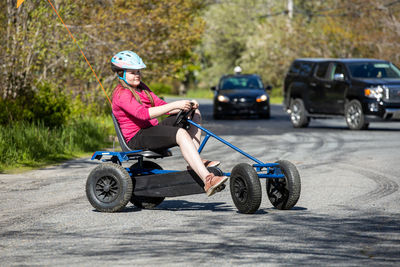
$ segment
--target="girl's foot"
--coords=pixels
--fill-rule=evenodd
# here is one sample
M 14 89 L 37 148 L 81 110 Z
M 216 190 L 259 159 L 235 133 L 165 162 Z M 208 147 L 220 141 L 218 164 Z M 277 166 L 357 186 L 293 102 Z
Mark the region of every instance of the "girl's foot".
M 206 192 L 208 196 L 210 196 L 217 192 L 216 191 L 220 192 L 219 191 L 223 190 L 224 186 L 223 184 L 228 180 L 228 177 L 226 176 L 216 176 L 212 173 L 210 173 L 206 178 L 204 189 Z

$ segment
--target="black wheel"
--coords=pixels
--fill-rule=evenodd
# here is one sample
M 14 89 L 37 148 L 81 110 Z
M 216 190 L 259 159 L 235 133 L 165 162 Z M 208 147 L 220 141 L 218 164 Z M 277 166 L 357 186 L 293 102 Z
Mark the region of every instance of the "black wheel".
M 114 212 L 122 210 L 126 206 L 130 199 L 132 194 L 132 189 L 133 187 L 131 178 L 129 174 L 122 166 L 112 163 L 103 163 L 94 168 L 89 175 L 86 184 L 86 194 L 89 201 L 96 210 L 103 212 Z
M 355 100 L 352 100 L 346 105 L 345 110 L 345 116 L 346 122 L 348 126 L 351 130 L 358 130 L 367 129 L 369 125 L 365 120 L 364 112 L 363 112 L 361 104 L 359 101 L 354 99 Z
M 213 119 L 215 120 L 219 120 L 223 117 L 221 115 L 216 113 L 215 111 L 213 114 Z
M 300 196 L 301 187 L 301 183 L 300 176 L 297 169 L 294 164 L 285 160 L 281 160 L 276 162 L 280 164 L 281 171 L 285 175 L 285 179 L 267 179 L 266 184 L 266 189 L 268 197 L 271 203 L 275 208 L 283 210 L 287 210 L 292 208 L 297 202 Z
M 305 109 L 304 102 L 300 99 L 294 99 L 291 104 L 290 108 L 291 112 L 290 117 L 292 125 L 296 128 L 300 128 L 307 127 L 309 123 L 309 119 L 306 115 L 306 111 Z
M 270 119 L 270 108 L 268 108 L 268 111 L 264 113 L 260 114 L 260 118 L 265 119 Z
M 139 208 L 146 209 L 150 209 L 154 208 L 160 204 L 162 203 L 165 198 L 163 197 L 153 197 L 139 196 L 135 196 L 133 193 L 130 199 L 130 200 L 132 204 Z M 156 162 L 148 161 L 143 161 L 143 163 L 142 168 L 151 169 L 157 169 L 162 170 L 162 167 L 155 163 Z M 130 169 L 135 169 L 139 168 L 139 164 L 138 163 L 131 165 Z
M 262 196 L 261 185 L 260 181 L 256 172 L 252 166 L 248 164 L 244 163 L 240 163 L 234 167 L 231 173 L 230 182 L 230 190 L 233 201 L 240 213 L 251 214 L 257 211 L 261 203 Z

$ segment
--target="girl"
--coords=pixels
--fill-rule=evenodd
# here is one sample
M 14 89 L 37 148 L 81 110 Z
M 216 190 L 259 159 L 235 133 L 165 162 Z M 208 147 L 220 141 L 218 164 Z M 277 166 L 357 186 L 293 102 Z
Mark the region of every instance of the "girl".
M 203 181 L 205 185 L 204 189 L 209 197 L 216 192 L 217 187 L 226 182 L 228 178 L 225 176 L 216 176 L 208 171 L 206 167 L 218 166 L 219 162 L 215 161 L 201 160 L 198 150 L 200 144 L 201 132 L 197 127 L 191 127 L 187 130 L 173 125 L 176 118 L 176 114 L 181 110 L 188 111 L 192 106 L 196 110 L 192 120 L 199 124 L 201 120 L 201 115 L 198 109 L 199 105 L 195 100 L 183 100 L 167 103 L 155 95 L 141 80 L 141 74 L 140 70 L 146 67 L 141 58 L 135 53 L 131 51 L 121 51 L 111 58 L 111 67 L 113 71 L 117 73 L 120 82 L 114 90 L 112 101 L 112 111 L 118 122 L 122 133 L 128 145 L 132 150 L 139 149 L 160 150 L 169 148 L 178 145 L 184 158 L 190 166 Z M 166 114 L 172 115 L 158 123 L 157 117 Z

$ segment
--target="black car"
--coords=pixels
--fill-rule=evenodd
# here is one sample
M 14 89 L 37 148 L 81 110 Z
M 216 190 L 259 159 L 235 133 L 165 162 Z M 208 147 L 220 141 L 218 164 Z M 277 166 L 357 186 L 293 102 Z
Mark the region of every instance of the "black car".
M 260 77 L 254 74 L 237 74 L 235 75 L 226 75 L 221 78 L 217 87 L 212 87 L 211 90 L 215 91 L 213 113 L 214 119 L 219 119 L 227 115 L 257 115 L 263 118 L 270 118 L 270 100 L 267 91 L 271 89 L 270 85 L 265 88 Z
M 355 130 L 366 129 L 371 121 L 382 120 L 400 120 L 400 70 L 395 65 L 388 61 L 373 59 L 321 59 L 305 58 L 295 60 L 291 65 L 284 82 L 284 107 L 290 115 L 291 121 L 294 127 L 307 127 L 310 119 L 326 118 L 338 116 L 344 116 L 348 127 Z

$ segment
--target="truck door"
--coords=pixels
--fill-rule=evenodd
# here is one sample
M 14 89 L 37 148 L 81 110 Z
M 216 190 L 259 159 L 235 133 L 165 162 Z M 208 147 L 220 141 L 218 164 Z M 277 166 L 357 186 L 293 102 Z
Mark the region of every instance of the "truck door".
M 348 84 L 346 80 L 347 74 L 346 74 L 344 66 L 340 63 L 335 62 L 330 64 L 328 71 L 328 75 L 327 80 L 324 84 L 326 97 L 326 111 L 331 114 L 344 114 L 345 96 L 346 91 Z
M 309 109 L 311 113 L 328 113 L 327 104 L 328 99 L 326 93 L 326 84 L 328 81 L 327 77 L 328 73 L 329 66 L 329 62 L 320 62 L 317 66 L 314 75 L 310 78 L 309 87 Z

